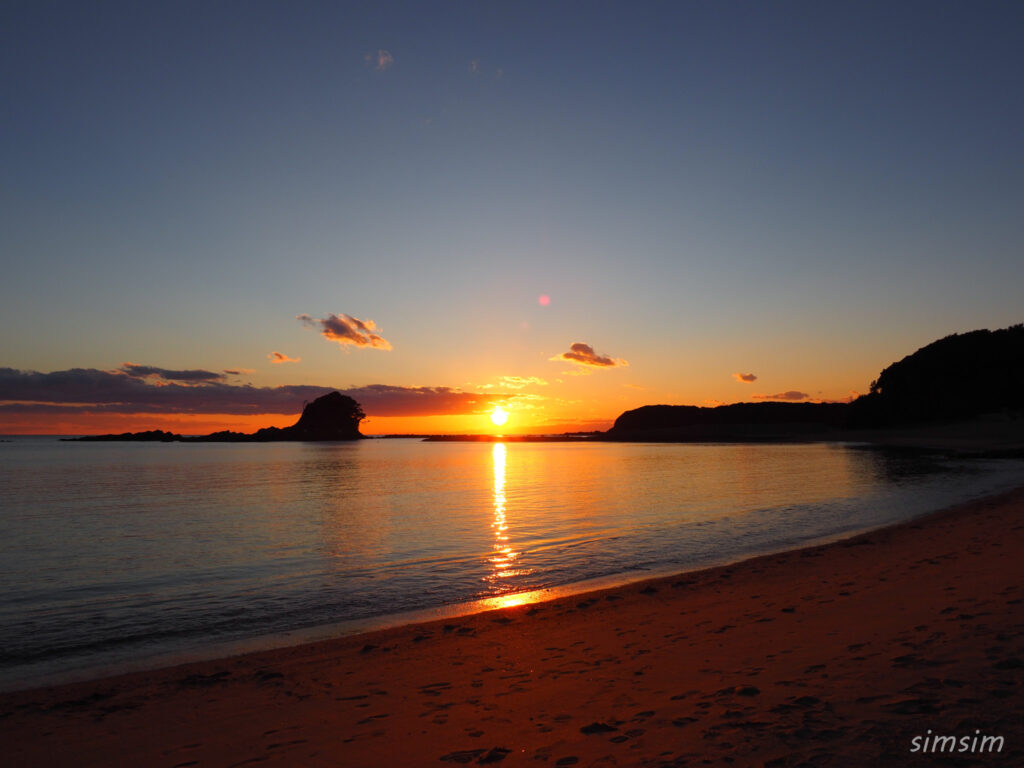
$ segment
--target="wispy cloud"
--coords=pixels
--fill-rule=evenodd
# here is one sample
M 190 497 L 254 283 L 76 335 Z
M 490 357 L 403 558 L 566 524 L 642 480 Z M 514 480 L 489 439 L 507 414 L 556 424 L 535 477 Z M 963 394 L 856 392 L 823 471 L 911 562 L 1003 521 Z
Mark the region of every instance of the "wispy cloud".
M 517 396 L 510 393 L 486 393 L 466 392 L 446 387 L 404 387 L 380 384 L 342 390 L 346 394 L 357 400 L 368 414 L 380 416 L 468 415 L 489 411 L 496 402 L 504 402 Z
M 377 333 L 378 329 L 375 323 L 371 320 L 364 321 L 346 314 L 336 315 L 332 313 L 325 318 L 316 320 L 307 314 L 300 314 L 296 318 L 308 327 L 319 328 L 322 335 L 326 338 L 343 345 L 350 345 L 360 347 L 369 347 L 391 351 L 392 347 L 389 342 Z
M 541 378 L 535 377 L 503 376 L 499 378 L 499 385 L 509 389 L 522 389 L 529 386 L 547 386 L 548 382 Z
M 622 359 L 616 359 L 606 355 L 600 355 L 595 352 L 592 346 L 581 342 L 575 342 L 571 346 L 569 351 L 551 358 L 549 360 L 561 362 L 567 361 L 575 364 L 600 368 L 627 366 L 628 362 Z
M 799 401 L 809 399 L 812 395 L 799 391 L 792 390 L 773 394 L 754 394 L 752 399 L 759 400 L 784 401 Z
M 468 73 L 475 78 L 491 80 L 498 80 L 502 78 L 504 73 L 503 68 L 492 68 L 493 65 L 484 66 L 481 59 L 476 58 L 469 61 L 467 68 Z
M 742 373 L 739 372 L 731 374 L 736 381 L 743 383 L 751 383 L 757 380 L 758 378 L 755 374 L 751 373 Z
M 508 392 L 480 393 L 462 391 L 446 387 L 406 387 L 378 384 L 346 389 L 305 385 L 289 385 L 274 387 L 257 387 L 210 381 L 183 383 L 129 375 L 119 370 L 75 369 L 46 373 L 0 368 L 0 413 L 50 414 L 91 413 L 148 414 L 295 414 L 301 411 L 303 404 L 336 389 L 356 399 L 368 414 L 376 416 L 468 415 L 486 412 L 496 403 L 517 399 L 521 396 Z
M 123 362 L 118 372 L 127 376 L 135 378 L 152 378 L 166 381 L 197 382 L 219 381 L 225 378 L 224 374 L 201 369 L 179 370 L 172 370 L 151 366 L 141 365 L 129 362 Z
M 364 56 L 366 63 L 372 65 L 378 71 L 383 71 L 393 66 L 395 61 L 393 55 L 388 51 L 384 49 L 379 49 L 375 54 L 369 53 Z
M 238 368 L 234 369 L 225 369 L 224 372 L 225 374 L 234 376 L 241 375 L 251 374 L 255 372 L 255 369 L 243 368 Z
M 819 402 L 827 403 L 850 403 L 857 399 L 861 396 L 861 393 L 851 389 L 846 397 L 835 399 L 824 399 Z
M 294 358 L 278 351 L 274 351 L 266 356 L 273 364 L 295 363 L 300 362 L 302 358 L 296 357 Z
M 614 420 L 606 418 L 580 418 L 574 419 L 569 418 L 565 419 L 552 419 L 537 425 L 536 430 L 543 433 L 584 432 L 605 431 L 612 426 Z

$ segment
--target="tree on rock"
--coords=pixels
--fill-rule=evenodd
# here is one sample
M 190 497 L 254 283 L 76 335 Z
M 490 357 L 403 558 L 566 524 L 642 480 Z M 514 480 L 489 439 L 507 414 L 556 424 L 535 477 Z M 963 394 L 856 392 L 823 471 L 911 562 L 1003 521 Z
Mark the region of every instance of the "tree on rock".
M 356 440 L 363 437 L 359 430 L 359 425 L 366 415 L 356 400 L 338 392 L 332 392 L 306 404 L 299 419 L 294 425 L 282 429 L 268 428 L 259 430 L 255 435 L 255 439 L 272 441 L 281 440 L 321 441 Z

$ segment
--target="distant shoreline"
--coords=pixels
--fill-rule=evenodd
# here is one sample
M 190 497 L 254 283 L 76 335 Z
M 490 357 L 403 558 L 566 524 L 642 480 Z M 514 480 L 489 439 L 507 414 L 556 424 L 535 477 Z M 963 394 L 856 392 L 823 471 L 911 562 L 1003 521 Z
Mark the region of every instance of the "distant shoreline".
M 595 443 L 616 442 L 697 444 L 701 443 L 796 444 L 833 442 L 856 443 L 879 447 L 913 450 L 946 452 L 964 456 L 995 457 L 1024 457 L 1024 418 L 996 418 L 988 417 L 957 422 L 871 429 L 837 429 L 794 433 L 783 430 L 766 430 L 753 434 L 742 429 L 644 430 L 611 435 L 607 432 L 509 435 L 475 434 L 438 435 L 422 434 L 368 435 L 359 438 L 369 440 L 413 439 L 435 443 L 496 442 L 515 443 Z M 277 441 L 217 439 L 213 436 L 185 436 L 157 431 L 93 436 L 53 436 L 53 439 L 68 442 L 168 442 L 201 443 L 207 442 L 254 443 Z

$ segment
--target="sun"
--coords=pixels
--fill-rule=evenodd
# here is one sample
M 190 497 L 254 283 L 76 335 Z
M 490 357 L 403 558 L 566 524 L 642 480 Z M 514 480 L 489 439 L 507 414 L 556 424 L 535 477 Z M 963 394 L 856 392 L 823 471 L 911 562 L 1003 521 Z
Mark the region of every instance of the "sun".
M 509 417 L 509 412 L 500 406 L 496 406 L 490 415 L 492 422 L 497 426 L 501 426 L 505 425 Z

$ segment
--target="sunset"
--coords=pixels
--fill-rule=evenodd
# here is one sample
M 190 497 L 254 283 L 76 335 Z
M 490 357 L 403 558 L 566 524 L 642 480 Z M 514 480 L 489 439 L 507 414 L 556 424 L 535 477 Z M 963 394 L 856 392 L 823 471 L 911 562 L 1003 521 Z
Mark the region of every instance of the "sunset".
M 13 4 L 4 11 L 4 199 L 0 240 L 5 265 L 0 430 L 12 434 L 77 434 L 158 428 L 187 433 L 287 423 L 308 396 L 291 388 L 348 392 L 367 408 L 366 434 L 475 432 L 496 399 L 514 409 L 509 431 L 547 433 L 608 428 L 619 412 L 648 403 L 719 404 L 796 392 L 811 402 L 859 395 L 888 362 L 948 333 L 1019 323 L 1020 173 L 1020 16 L 1013 4 L 938 13 L 921 4 L 614 6 L 398 6 L 181 4 L 87 7 L 71 4 Z M 203 378 L 162 378 L 160 371 L 198 371 Z M 747 385 L 732 378 L 740 369 L 758 377 Z M 132 375 L 127 362 L 153 371 Z
M 505 425 L 509 420 L 509 415 L 508 411 L 498 405 L 491 413 L 490 418 L 494 425 L 500 427 Z
M 992 747 L 1024 761 L 1019 565 L 1024 481 L 1024 5 L 1010 2 L 319 2 L 80 2 L 11 0 L 0 9 L 0 261 L 0 508 L 1 613 L 0 730 L 17 766 L 442 765 L 901 765 L 908 754 Z

